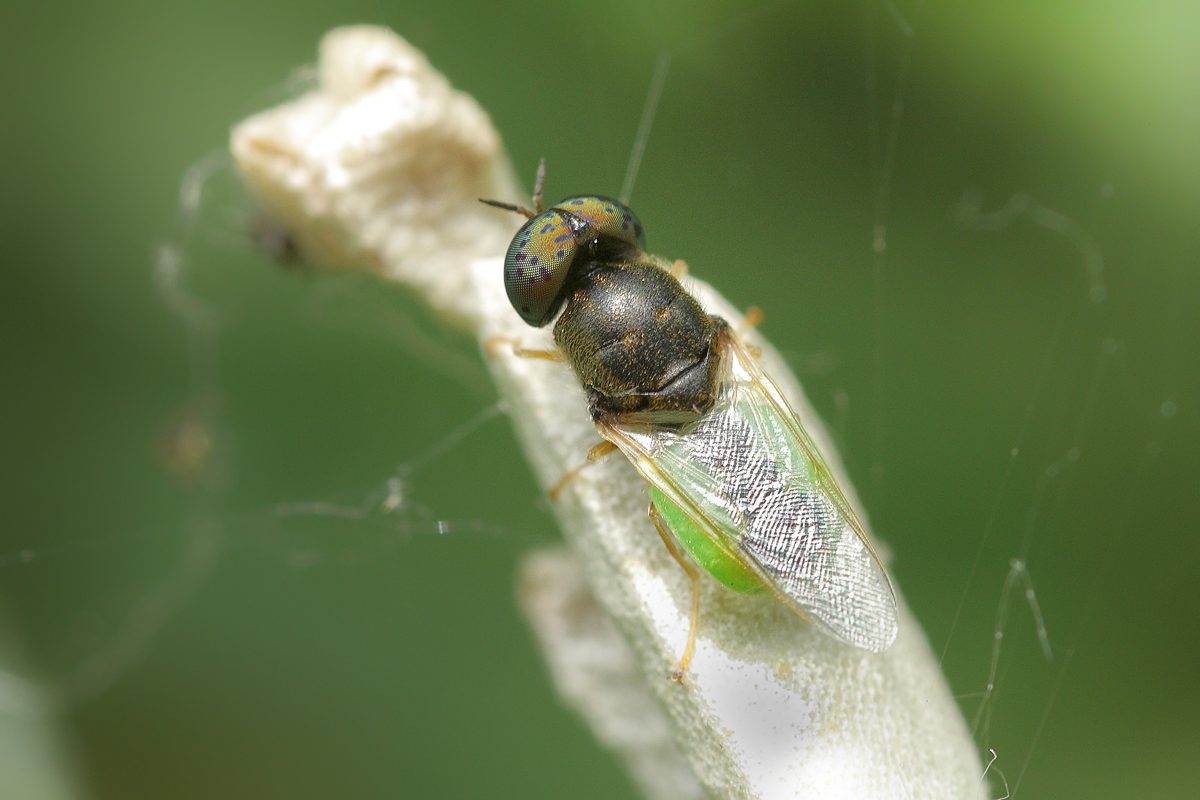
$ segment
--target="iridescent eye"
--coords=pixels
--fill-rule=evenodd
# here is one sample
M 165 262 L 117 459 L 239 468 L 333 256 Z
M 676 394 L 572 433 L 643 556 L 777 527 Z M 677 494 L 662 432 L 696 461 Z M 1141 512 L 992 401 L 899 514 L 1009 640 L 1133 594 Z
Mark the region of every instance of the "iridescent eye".
M 634 213 L 627 207 L 618 201 L 602 196 L 583 195 L 566 198 L 553 207 L 564 210 L 588 222 L 601 234 L 617 238 L 635 246 L 644 251 L 646 246 L 643 227 Z
M 520 229 L 510 244 L 504 263 L 504 283 L 510 301 L 517 312 L 530 325 L 540 327 L 548 323 L 563 303 L 562 289 L 577 248 L 575 237 L 567 225 L 565 215 L 552 209 L 535 216 Z

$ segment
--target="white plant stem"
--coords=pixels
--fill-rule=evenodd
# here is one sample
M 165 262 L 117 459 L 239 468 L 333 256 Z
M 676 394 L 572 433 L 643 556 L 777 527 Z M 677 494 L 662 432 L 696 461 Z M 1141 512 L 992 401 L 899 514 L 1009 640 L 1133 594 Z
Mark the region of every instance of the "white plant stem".
M 705 581 L 697 652 L 684 685 L 666 680 L 682 653 L 688 629 L 689 583 L 647 520 L 647 487 L 627 462 L 615 455 L 581 474 L 555 503 L 555 512 L 577 561 L 549 554 L 530 559 L 523 572 L 521 596 L 563 698 L 580 711 L 601 740 L 623 757 L 645 794 L 657 798 L 702 796 L 696 778 L 713 798 L 980 798 L 986 794 L 976 749 L 920 628 L 900 599 L 900 634 L 893 647 L 878 655 L 845 646 L 816 631 L 770 597 L 737 597 Z M 411 287 L 432 307 L 480 337 L 511 337 L 530 347 L 548 346 L 548 333 L 525 327 L 507 301 L 501 279 L 501 257 L 521 218 L 478 204 L 479 196 L 522 202 L 498 135 L 473 99 L 454 90 L 418 51 L 386 29 L 356 27 L 333 30 L 321 44 L 318 88 L 303 97 L 247 119 L 233 131 L 231 147 L 242 176 L 265 209 L 292 234 L 302 254 L 316 265 L 371 271 Z M 598 441 L 578 381 L 562 364 L 516 357 L 504 346 L 485 354 L 527 456 L 543 486 L 551 486 Z M 783 360 L 760 336 L 748 336 L 824 453 L 852 503 L 866 519 L 828 436 Z M 686 281 L 705 307 L 737 324 L 742 316 L 705 283 Z M 702 273 L 703 253 L 670 253 L 687 258 Z

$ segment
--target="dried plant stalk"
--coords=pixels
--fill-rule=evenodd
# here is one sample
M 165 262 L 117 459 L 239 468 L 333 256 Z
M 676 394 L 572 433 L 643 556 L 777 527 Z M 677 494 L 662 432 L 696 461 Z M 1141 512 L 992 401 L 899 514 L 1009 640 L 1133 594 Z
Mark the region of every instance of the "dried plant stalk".
M 648 797 L 700 797 L 696 778 L 713 798 L 978 798 L 983 796 L 982 764 L 926 640 L 901 598 L 899 638 L 891 648 L 877 655 L 839 644 L 800 620 L 773 598 L 733 596 L 708 581 L 703 592 L 700 640 L 688 679 L 682 686 L 667 680 L 687 640 L 689 583 L 663 547 L 648 519 L 646 486 L 629 464 L 614 456 L 582 474 L 555 503 L 556 514 L 577 562 L 550 555 L 534 556 L 524 567 L 521 596 L 563 697 L 583 714 L 600 740 L 621 755 Z M 480 337 L 514 336 L 533 348 L 548 343 L 548 333 L 526 328 L 507 302 L 501 280 L 501 256 L 521 219 L 476 203 L 476 197 L 521 201 L 500 140 L 483 111 L 430 66 L 424 56 L 390 31 L 366 26 L 333 30 L 321 44 L 318 87 L 312 93 L 246 120 L 233 131 L 231 147 L 242 175 L 265 209 L 290 232 L 303 256 L 319 265 L 371 271 L 408 285 L 434 308 Z M 503 348 L 485 355 L 523 447 L 543 486 L 549 487 L 597 441 L 579 384 L 564 365 L 518 358 Z M 783 360 L 760 336 L 748 337 L 824 453 L 849 499 L 866 520 L 828 436 Z M 737 323 L 741 315 L 700 280 L 686 284 L 707 309 Z

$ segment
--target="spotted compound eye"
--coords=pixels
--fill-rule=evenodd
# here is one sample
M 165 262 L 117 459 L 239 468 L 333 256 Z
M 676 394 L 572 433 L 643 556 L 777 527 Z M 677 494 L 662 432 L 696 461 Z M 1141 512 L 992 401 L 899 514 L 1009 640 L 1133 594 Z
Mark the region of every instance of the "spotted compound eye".
M 643 227 L 637 217 L 628 207 L 616 200 L 602 196 L 583 195 L 566 198 L 553 207 L 564 210 L 590 223 L 599 233 L 622 240 L 645 251 L 645 240 Z
M 567 224 L 565 215 L 553 208 L 531 218 L 518 232 L 510 244 L 504 263 L 504 281 L 507 294 L 514 308 L 528 324 L 537 327 L 547 324 L 562 304 L 561 291 L 577 249 L 575 237 Z

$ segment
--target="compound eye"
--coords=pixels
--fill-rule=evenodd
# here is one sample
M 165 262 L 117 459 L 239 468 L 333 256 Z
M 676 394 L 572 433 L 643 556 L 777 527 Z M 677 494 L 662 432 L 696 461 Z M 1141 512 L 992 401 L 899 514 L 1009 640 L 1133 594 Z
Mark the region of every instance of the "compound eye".
M 504 281 L 507 294 L 515 310 L 530 325 L 540 327 L 548 323 L 565 300 L 562 290 L 577 249 L 575 237 L 567 225 L 565 215 L 554 209 L 550 209 L 532 218 L 518 231 L 508 249 L 504 264 Z
M 643 227 L 637 217 L 628 207 L 616 200 L 602 196 L 582 195 L 567 198 L 553 207 L 564 210 L 588 222 L 601 234 L 619 239 L 644 251 L 646 247 Z

